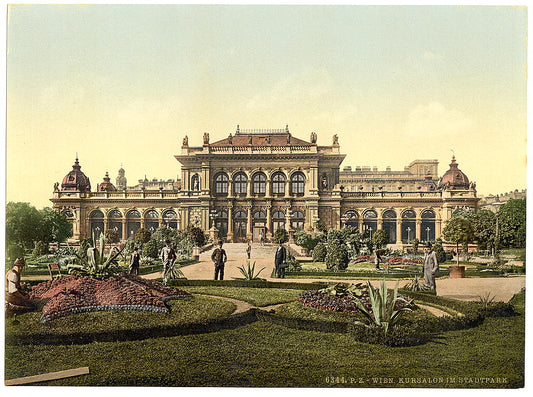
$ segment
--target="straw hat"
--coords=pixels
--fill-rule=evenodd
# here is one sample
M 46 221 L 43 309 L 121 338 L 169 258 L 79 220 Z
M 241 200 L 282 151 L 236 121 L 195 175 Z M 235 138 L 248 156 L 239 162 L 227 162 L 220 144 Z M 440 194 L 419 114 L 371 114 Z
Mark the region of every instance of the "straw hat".
M 14 263 L 15 266 L 25 266 L 25 262 L 24 258 L 17 258 Z

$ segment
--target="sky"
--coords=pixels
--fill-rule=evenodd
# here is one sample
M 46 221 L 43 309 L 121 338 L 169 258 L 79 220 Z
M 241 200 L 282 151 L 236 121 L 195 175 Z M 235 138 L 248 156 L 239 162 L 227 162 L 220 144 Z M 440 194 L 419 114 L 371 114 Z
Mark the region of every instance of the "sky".
M 129 186 L 141 178 L 174 179 L 180 176 L 179 164 L 173 156 L 180 153 L 183 137 L 188 134 L 190 146 L 201 146 L 203 132 L 209 132 L 212 142 L 226 137 L 237 128 L 289 128 L 293 136 L 308 140 L 311 132 L 317 132 L 319 145 L 331 145 L 333 135 L 338 134 L 341 152 L 347 155 L 341 166 L 374 166 L 401 170 L 415 159 L 438 159 L 440 177 L 448 168 L 453 152 L 461 169 L 477 185 L 478 195 L 498 194 L 526 187 L 527 8 L 519 7 L 473 6 L 352 6 L 286 5 L 271 6 L 102 5 L 11 5 L 7 11 L 6 158 L 6 201 L 24 201 L 40 208 L 50 205 L 54 182 L 60 182 L 72 168 L 76 155 L 94 190 L 108 171 L 113 183 L 121 166 L 125 169 Z

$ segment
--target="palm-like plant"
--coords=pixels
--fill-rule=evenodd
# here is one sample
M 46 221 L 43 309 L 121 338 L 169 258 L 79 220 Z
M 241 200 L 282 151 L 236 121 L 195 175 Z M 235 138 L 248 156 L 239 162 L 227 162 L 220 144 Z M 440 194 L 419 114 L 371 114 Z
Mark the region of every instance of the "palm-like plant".
M 256 273 L 255 272 L 255 262 L 250 267 L 250 262 L 251 261 L 247 260 L 246 265 L 246 267 L 242 266 L 238 267 L 245 280 L 255 280 L 260 279 L 259 276 L 261 272 L 266 268 L 264 267 Z
M 365 316 L 370 320 L 371 326 L 381 327 L 386 335 L 390 327 L 396 323 L 400 316 L 405 311 L 412 311 L 409 307 L 405 306 L 398 310 L 395 310 L 395 306 L 397 302 L 403 302 L 410 305 L 408 301 L 398 296 L 398 284 L 397 282 L 390 300 L 388 297 L 388 292 L 386 286 L 385 281 L 381 281 L 380 287 L 374 289 L 368 281 L 368 291 L 371 307 L 369 311 L 359 299 L 355 301 L 358 307 Z M 356 323 L 367 326 L 369 325 L 356 321 Z
M 405 284 L 404 289 L 411 291 L 427 291 L 431 290 L 431 288 L 423 282 L 421 282 L 420 278 L 416 275 L 414 279 L 411 283 Z
M 76 266 L 71 265 L 69 271 L 72 270 L 88 275 L 99 278 L 108 276 L 117 272 L 112 269 L 117 263 L 116 259 L 121 253 L 124 247 L 120 249 L 113 246 L 106 258 L 105 251 L 105 238 L 103 234 L 101 234 L 99 240 L 99 248 L 96 248 L 95 239 L 93 235 L 93 245 L 87 249 L 87 259 L 84 258 L 75 252 L 75 254 L 80 265 Z

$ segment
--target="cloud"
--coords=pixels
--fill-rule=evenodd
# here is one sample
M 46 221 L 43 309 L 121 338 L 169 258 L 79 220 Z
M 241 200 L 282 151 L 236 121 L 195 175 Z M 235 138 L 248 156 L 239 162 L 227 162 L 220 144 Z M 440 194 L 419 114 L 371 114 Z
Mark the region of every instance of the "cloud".
M 303 105 L 308 106 L 321 100 L 326 96 L 333 92 L 333 79 L 327 70 L 323 69 L 318 69 L 314 70 L 309 70 L 301 74 L 289 76 L 275 84 L 270 91 L 258 94 L 251 98 L 246 105 L 248 110 L 265 110 L 298 106 Z
M 423 59 L 428 60 L 439 60 L 444 59 L 444 56 L 440 55 L 441 54 L 436 54 L 430 51 L 426 51 L 423 55 Z
M 426 105 L 419 105 L 409 113 L 406 125 L 406 130 L 407 134 L 418 137 L 422 137 L 430 135 L 434 137 L 450 135 L 463 134 L 471 131 L 473 127 L 473 121 L 460 111 L 453 109 L 449 109 L 437 102 L 432 102 Z

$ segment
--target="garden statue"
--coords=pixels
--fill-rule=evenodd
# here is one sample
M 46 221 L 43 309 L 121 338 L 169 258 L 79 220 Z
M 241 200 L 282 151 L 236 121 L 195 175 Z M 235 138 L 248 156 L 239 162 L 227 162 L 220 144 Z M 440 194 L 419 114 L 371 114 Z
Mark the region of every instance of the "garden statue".
M 310 139 L 311 143 L 315 144 L 317 141 L 317 134 L 315 132 L 311 132 L 311 136 Z
M 59 182 L 55 182 L 54 187 L 54 191 L 59 191 Z
M 423 262 L 424 266 L 424 277 L 426 285 L 432 289 L 432 290 L 436 290 L 436 286 L 435 279 L 436 275 L 439 270 L 439 266 L 437 257 L 435 252 L 432 247 L 431 243 L 428 242 L 423 250 L 425 251 L 424 256 Z
M 35 308 L 34 304 L 30 299 L 28 293 L 25 292 L 23 287 L 20 282 L 21 278 L 21 272 L 25 265 L 25 262 L 23 258 L 17 258 L 15 261 L 11 270 L 6 273 L 6 285 L 5 289 L 7 308 L 15 310 L 31 310 Z
M 209 144 L 209 133 L 205 132 L 207 133 L 204 133 L 203 138 L 203 143 L 205 144 Z
M 337 146 L 339 145 L 338 136 L 336 133 L 333 137 L 333 146 Z
M 231 133 L 230 133 L 228 138 L 228 142 L 231 146 L 232 144 L 232 138 L 233 138 Z
M 188 137 L 187 135 L 183 138 L 183 142 L 182 146 L 188 146 Z

